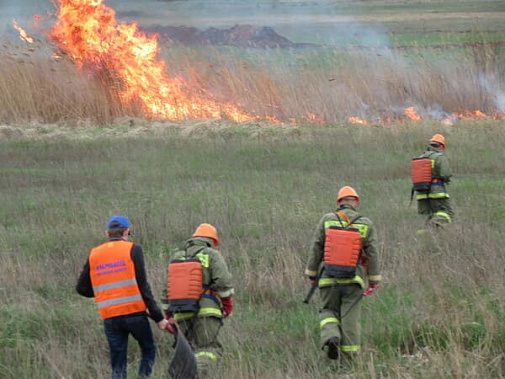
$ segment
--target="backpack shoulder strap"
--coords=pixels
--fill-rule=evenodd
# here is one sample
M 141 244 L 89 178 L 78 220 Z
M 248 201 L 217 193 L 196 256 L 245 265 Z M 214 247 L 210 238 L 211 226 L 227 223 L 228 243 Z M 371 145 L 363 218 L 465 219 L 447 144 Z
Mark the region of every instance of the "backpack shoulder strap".
M 345 213 L 341 212 L 336 212 L 336 216 L 338 217 L 340 222 L 342 223 L 342 218 L 348 225 L 344 228 L 349 228 L 352 224 L 362 217 L 361 215 L 357 215 L 356 217 L 351 220 Z
M 350 223 L 350 220 L 348 216 L 343 212 L 337 212 L 335 213 L 338 219 L 342 225 L 343 227 L 343 222 L 341 221 L 345 221 L 348 225 L 349 227 Z
M 360 215 L 357 215 L 355 218 L 350 221 L 349 222 L 349 226 L 353 224 L 359 219 L 363 216 Z

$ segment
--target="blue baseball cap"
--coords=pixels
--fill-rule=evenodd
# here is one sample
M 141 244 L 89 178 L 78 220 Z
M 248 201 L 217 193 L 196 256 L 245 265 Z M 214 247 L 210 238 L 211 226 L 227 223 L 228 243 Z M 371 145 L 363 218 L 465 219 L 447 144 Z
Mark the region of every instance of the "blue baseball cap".
M 130 222 L 127 217 L 117 215 L 110 218 L 107 224 L 107 229 L 109 230 L 113 229 L 126 228 L 130 228 Z

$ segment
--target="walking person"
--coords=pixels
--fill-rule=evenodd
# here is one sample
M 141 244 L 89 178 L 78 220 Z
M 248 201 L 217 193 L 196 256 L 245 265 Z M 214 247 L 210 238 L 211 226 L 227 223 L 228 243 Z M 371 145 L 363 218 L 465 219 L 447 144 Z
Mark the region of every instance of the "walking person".
M 176 334 L 174 326 L 175 321 L 194 350 L 196 359 L 199 378 L 220 378 L 218 361 L 223 351 L 223 346 L 218 337 L 224 319 L 232 314 L 234 289 L 232 282 L 232 276 L 222 255 L 218 249 L 219 241 L 217 229 L 211 224 L 203 223 L 198 226 L 192 236 L 185 244 L 184 249 L 175 253 L 171 258 L 168 268 L 167 288 L 163 295 L 162 304 L 169 322 L 168 330 Z
M 431 139 L 427 150 L 420 156 L 412 160 L 411 167 L 411 175 L 413 183 L 413 193 L 415 190 L 418 209 L 418 213 L 427 216 L 426 225 L 437 228 L 443 227 L 452 222 L 454 214 L 447 189 L 447 185 L 451 182 L 452 172 L 447 158 L 444 153 L 446 149 L 445 137 L 440 134 L 435 134 Z
M 320 220 L 314 232 L 305 272 L 313 286 L 318 286 L 322 302 L 322 306 L 319 313 L 320 323 L 320 347 L 326 350 L 328 358 L 334 360 L 339 359 L 342 366 L 349 367 L 355 359 L 361 349 L 360 338 L 360 328 L 361 300 L 365 294 L 370 295 L 379 289 L 381 280 L 379 254 L 377 247 L 375 226 L 370 219 L 360 215 L 357 211 L 360 199 L 356 191 L 348 185 L 340 189 L 337 199 L 337 210 L 324 215 Z
M 150 324 L 148 319 L 148 315 L 155 321 L 159 329 L 163 330 L 167 327 L 168 323 L 154 299 L 147 278 L 142 247 L 130 241 L 130 221 L 125 216 L 114 216 L 108 220 L 106 233 L 107 241 L 103 244 L 92 249 L 78 279 L 76 289 L 79 294 L 86 297 L 94 297 L 104 324 L 104 330 L 109 346 L 110 353 L 111 379 L 127 379 L 127 358 L 128 338 L 131 334 L 137 341 L 140 347 L 141 355 L 138 371 L 138 379 L 150 378 L 155 360 L 156 349 Z

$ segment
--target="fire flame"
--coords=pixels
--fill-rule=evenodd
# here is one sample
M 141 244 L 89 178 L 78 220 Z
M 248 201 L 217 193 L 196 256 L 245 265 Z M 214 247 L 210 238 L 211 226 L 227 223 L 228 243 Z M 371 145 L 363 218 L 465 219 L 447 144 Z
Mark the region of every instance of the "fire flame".
M 414 108 L 415 107 L 409 107 L 405 109 L 405 115 L 410 119 L 413 121 L 420 121 L 421 119 L 421 117 L 419 116 Z
M 367 121 L 359 117 L 356 117 L 352 116 L 354 117 L 349 117 L 348 120 L 351 123 L 356 124 L 360 124 L 367 125 L 368 123 Z
M 191 118 L 210 119 L 220 119 L 224 118 L 237 122 L 246 122 L 260 119 L 234 104 L 219 102 L 199 89 L 191 89 L 180 77 L 168 78 L 165 62 L 157 58 L 159 51 L 157 37 L 148 35 L 140 31 L 137 24 L 118 23 L 113 9 L 103 4 L 105 0 L 54 0 L 59 6 L 56 23 L 51 29 L 50 38 L 60 49 L 53 57 L 60 58 L 65 55 L 71 58 L 80 69 L 93 70 L 112 88 L 122 105 L 139 105 L 145 116 L 176 120 Z M 503 111 L 494 111 L 492 116 L 478 110 L 449 114 L 441 122 L 446 125 L 451 125 L 461 119 L 505 119 Z M 374 117 L 375 122 L 359 117 L 347 117 L 350 123 L 366 125 L 391 125 L 392 117 Z M 403 121 L 421 121 L 421 117 L 413 106 L 404 109 L 404 115 L 399 117 Z M 301 118 L 312 123 L 324 125 L 325 121 L 311 112 L 306 112 Z M 34 43 L 33 39 L 13 20 L 13 25 L 23 41 Z M 284 123 L 273 116 L 263 116 L 262 119 L 275 124 Z M 286 118 L 295 125 L 298 121 L 293 118 Z M 427 112 L 422 112 L 424 118 Z
M 314 124 L 324 125 L 326 124 L 324 120 L 323 120 L 313 113 L 311 112 L 306 112 L 304 119 L 305 119 Z M 292 122 L 295 123 L 294 119 Z
M 29 37 L 26 31 L 18 25 L 16 20 L 14 18 L 13 20 L 13 27 L 19 32 L 21 40 L 22 40 L 31 44 L 32 44 L 35 42 L 33 38 Z
M 57 16 L 57 23 L 52 27 L 50 38 L 77 64 L 80 69 L 93 67 L 100 70 L 105 70 L 106 76 L 118 82 L 117 95 L 123 104 L 139 103 L 146 116 L 177 120 L 189 118 L 214 119 L 226 118 L 236 122 L 247 122 L 257 118 L 229 103 L 220 103 L 202 94 L 191 93 L 181 78 L 168 78 L 164 60 L 157 60 L 159 50 L 156 36 L 150 36 L 140 31 L 137 24 L 117 23 L 114 9 L 103 4 L 103 0 L 58 0 L 60 7 Z
M 492 118 L 483 112 L 479 110 L 475 110 L 477 111 L 466 111 L 463 113 L 456 113 L 454 114 L 456 118 L 463 119 L 487 119 Z
M 497 110 L 494 110 L 491 115 L 485 113 L 479 110 L 473 111 L 455 112 L 440 120 L 443 125 L 451 126 L 459 120 L 505 120 L 505 114 Z M 406 120 L 415 121 L 421 121 L 421 117 L 413 107 L 409 107 L 404 110 L 404 114 L 408 117 Z M 362 118 L 353 116 L 348 118 L 349 122 L 354 124 L 375 125 Z M 389 125 L 394 121 L 390 118 L 386 118 L 378 122 L 378 125 L 384 126 Z

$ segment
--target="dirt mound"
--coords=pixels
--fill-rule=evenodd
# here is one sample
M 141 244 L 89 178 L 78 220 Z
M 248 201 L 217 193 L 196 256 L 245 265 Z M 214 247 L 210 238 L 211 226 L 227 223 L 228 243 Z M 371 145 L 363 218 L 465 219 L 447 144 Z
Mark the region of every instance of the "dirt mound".
M 154 26 L 143 29 L 150 33 L 158 33 L 161 42 L 171 41 L 178 44 L 198 46 L 210 45 L 261 48 L 276 48 L 305 47 L 311 45 L 305 44 L 293 43 L 288 39 L 280 35 L 272 27 L 261 27 L 250 25 L 236 25 L 229 29 L 219 29 L 213 27 L 203 30 L 192 27 L 178 26 Z

